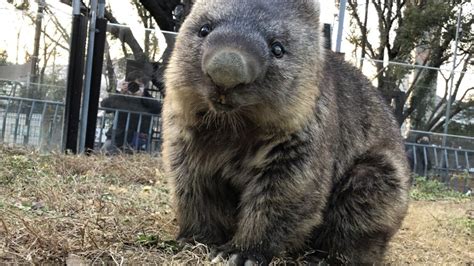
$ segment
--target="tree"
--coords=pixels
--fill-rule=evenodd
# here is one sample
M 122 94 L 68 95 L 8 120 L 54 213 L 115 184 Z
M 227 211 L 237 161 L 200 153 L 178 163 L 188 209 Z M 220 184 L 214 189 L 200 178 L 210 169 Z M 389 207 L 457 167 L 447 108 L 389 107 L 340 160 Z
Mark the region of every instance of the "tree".
M 57 17 L 44 0 L 37 1 L 38 9 L 34 11 L 32 10 L 28 0 L 16 1 L 7 1 L 21 12 L 24 18 L 28 20 L 35 29 L 35 33 L 33 37 L 33 50 L 31 54 L 26 52 L 25 58 L 31 66 L 29 73 L 30 78 L 28 84 L 19 86 L 21 89 L 12 93 L 22 97 L 40 99 L 61 100 L 64 96 L 64 92 L 59 85 L 64 84 L 64 77 L 59 77 L 55 62 L 58 55 L 63 51 L 68 51 L 69 34 Z M 17 44 L 16 62 L 18 62 L 18 46 Z M 21 84 L 21 82 L 17 82 L 14 84 Z M 17 36 L 21 36 L 19 31 Z M 48 84 L 44 83 L 48 80 Z M 54 91 L 50 90 L 54 87 Z
M 159 26 L 161 30 L 168 31 L 176 31 L 176 22 L 173 18 L 173 12 L 177 6 L 181 4 L 180 0 L 138 0 L 144 8 L 149 11 L 151 15 Z
M 456 135 L 465 135 L 474 137 L 474 106 L 470 106 L 469 108 L 466 108 L 457 115 L 455 116 L 453 121 L 450 124 L 450 133 Z
M 0 49 L 0 66 L 5 65 L 7 64 L 8 54 L 6 50 Z
M 177 31 L 184 17 L 185 14 L 189 13 L 190 6 L 192 5 L 192 0 L 131 0 L 131 3 L 137 8 L 138 14 L 145 28 L 153 28 L 152 18 L 161 31 Z M 109 28 L 110 34 L 121 41 L 124 53 L 127 57 L 127 46 L 131 50 L 134 60 L 147 63 L 150 58 L 155 58 L 150 53 L 151 51 L 156 52 L 157 41 L 149 37 L 149 33 L 146 33 L 143 48 L 137 40 L 130 29 L 126 27 L 117 27 L 113 26 Z M 162 62 L 162 67 L 166 65 L 174 43 L 175 35 L 164 34 L 168 47 L 161 58 Z M 109 83 L 113 84 L 112 80 L 115 76 L 111 62 L 110 55 L 106 55 L 107 75 L 110 80 Z M 105 13 L 105 17 L 110 23 L 117 24 L 121 24 L 118 20 L 112 13 L 110 9 L 106 9 Z M 174 13 L 181 6 L 185 13 L 177 19 Z M 89 12 L 88 7 L 83 3 L 80 11 L 85 15 Z M 60 2 L 68 5 L 72 5 L 72 0 L 60 0 Z M 153 46 L 150 47 L 150 42 Z
M 452 45 L 456 35 L 456 18 L 459 7 L 469 3 L 469 0 L 452 0 L 448 1 L 432 0 L 373 0 L 367 1 L 377 14 L 378 24 L 378 43 L 370 41 L 367 32 L 370 32 L 360 15 L 362 6 L 358 0 L 348 0 L 349 11 L 357 34 L 350 37 L 350 41 L 357 47 L 363 47 L 363 53 L 380 62 L 388 59 L 389 61 L 413 63 L 423 66 L 438 68 L 450 62 L 453 57 Z M 404 66 L 390 64 L 386 67 L 381 63 L 376 63 L 376 78 L 378 88 L 384 96 L 394 107 L 395 114 L 400 125 L 409 119 L 412 127 L 427 130 L 439 130 L 442 126 L 445 118 L 443 112 L 447 103 L 448 93 L 437 103 L 435 99 L 436 82 L 438 78 L 438 71 L 433 71 L 421 69 L 415 71 Z M 459 67 L 465 72 L 472 66 L 468 63 L 472 58 L 472 54 L 474 50 L 471 27 L 473 20 L 473 13 L 465 13 L 462 19 L 461 27 L 463 32 L 459 44 Z M 467 106 L 470 106 L 469 91 L 460 97 L 460 101 L 454 101 L 461 92 L 460 88 L 466 73 L 455 76 L 451 75 L 444 77 L 446 81 L 445 85 L 446 92 L 451 79 L 456 78 L 454 91 L 450 103 L 454 105 L 452 117 L 457 114 Z M 402 83 L 406 80 L 408 74 L 413 74 L 410 86 L 403 89 Z M 415 50 L 424 54 L 423 60 L 415 60 Z
M 154 18 L 160 29 L 164 31 L 178 31 L 179 27 L 187 14 L 189 13 L 189 10 L 193 2 L 189 0 L 182 1 L 178 0 L 138 0 L 145 9 L 149 11 L 150 15 Z M 162 60 L 164 65 L 166 65 L 168 61 L 171 51 L 175 41 L 175 36 L 168 34 L 164 34 L 164 36 L 168 45 L 168 49 L 164 52 Z M 183 10 L 183 13 L 176 19 L 174 12 L 177 10 Z
M 153 29 L 154 27 L 153 19 L 149 12 L 142 6 L 138 0 L 132 0 L 133 5 L 134 5 L 137 10 L 138 14 L 145 29 Z M 144 43 L 144 52 L 147 57 L 153 60 L 152 54 L 150 54 L 151 51 L 155 51 L 158 47 L 157 46 L 157 41 L 152 39 L 155 37 L 151 35 L 151 31 L 147 30 L 145 30 Z
M 28 10 L 30 6 L 30 1 L 28 0 L 7 0 L 7 2 L 14 5 L 15 7 L 16 8 L 20 10 Z

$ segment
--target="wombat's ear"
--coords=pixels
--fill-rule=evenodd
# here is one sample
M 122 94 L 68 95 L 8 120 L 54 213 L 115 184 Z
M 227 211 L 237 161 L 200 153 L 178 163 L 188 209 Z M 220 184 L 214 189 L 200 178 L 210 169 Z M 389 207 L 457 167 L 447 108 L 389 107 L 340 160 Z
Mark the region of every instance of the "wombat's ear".
M 308 1 L 304 1 L 306 2 L 312 6 L 316 11 L 318 14 L 320 11 L 320 1 L 318 0 L 306 0 Z
M 311 6 L 312 10 L 315 14 L 315 15 L 319 21 L 320 13 L 320 4 L 319 0 L 307 0 L 307 1 Z
M 303 0 L 299 1 L 294 1 L 299 5 L 298 8 L 303 11 L 318 22 L 319 22 L 320 12 L 320 4 L 319 0 Z

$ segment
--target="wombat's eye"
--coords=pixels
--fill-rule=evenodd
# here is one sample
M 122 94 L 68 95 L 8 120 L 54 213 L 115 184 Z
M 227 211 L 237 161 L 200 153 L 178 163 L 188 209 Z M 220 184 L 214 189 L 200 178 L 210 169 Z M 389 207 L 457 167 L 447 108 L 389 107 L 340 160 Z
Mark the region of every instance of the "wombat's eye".
M 271 50 L 275 57 L 278 58 L 282 58 L 285 53 L 285 49 L 281 43 L 279 42 L 274 42 L 271 46 Z
M 210 24 L 206 24 L 202 26 L 199 32 L 199 37 L 202 37 L 203 38 L 210 34 L 210 33 L 212 30 L 212 28 Z

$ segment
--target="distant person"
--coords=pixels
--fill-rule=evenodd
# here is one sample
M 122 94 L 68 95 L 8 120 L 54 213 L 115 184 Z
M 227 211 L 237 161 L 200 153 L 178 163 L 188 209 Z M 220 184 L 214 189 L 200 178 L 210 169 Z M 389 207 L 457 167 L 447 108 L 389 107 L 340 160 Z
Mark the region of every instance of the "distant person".
M 419 146 L 411 145 L 407 150 L 407 156 L 409 163 L 412 172 L 419 176 L 425 176 L 432 168 L 431 161 L 431 157 L 427 146 L 429 146 L 431 141 L 429 135 L 425 134 L 421 134 L 416 137 L 415 143 L 424 146 Z M 425 156 L 425 150 L 426 152 L 426 159 Z M 414 163 L 416 158 L 416 164 Z
M 140 151 L 146 149 L 152 125 L 152 115 L 141 115 L 141 123 L 140 120 L 140 114 L 130 113 L 126 111 L 145 113 L 156 115 L 161 113 L 161 102 L 153 98 L 147 89 L 148 80 L 146 80 L 140 72 L 131 72 L 126 79 L 118 82 L 118 89 L 120 93 L 112 95 L 104 99 L 101 104 L 102 107 L 118 110 L 118 116 L 116 120 L 115 131 L 113 123 L 106 133 L 106 140 L 102 148 L 103 151 L 108 154 L 114 154 L 121 151 L 128 152 Z

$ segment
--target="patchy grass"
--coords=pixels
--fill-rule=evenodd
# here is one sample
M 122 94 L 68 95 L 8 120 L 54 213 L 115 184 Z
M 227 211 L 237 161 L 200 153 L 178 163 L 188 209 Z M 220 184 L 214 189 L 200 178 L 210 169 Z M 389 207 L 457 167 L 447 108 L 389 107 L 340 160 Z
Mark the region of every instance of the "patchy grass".
M 465 200 L 469 198 L 469 197 L 457 191 L 451 189 L 441 182 L 437 180 L 431 179 L 424 177 L 415 177 L 415 182 L 413 186 L 411 191 L 411 195 L 412 199 L 417 200 L 429 200 L 433 201 L 440 200 Z
M 175 243 L 174 236 L 177 230 L 170 201 L 169 185 L 162 173 L 159 159 L 143 155 L 110 157 L 100 156 L 66 156 L 61 154 L 41 155 L 31 151 L 0 147 L 0 264 L 47 263 L 87 264 L 199 264 L 208 263 L 208 249 L 202 245 L 184 248 Z M 439 197 L 438 188 L 432 189 L 432 184 L 422 186 L 418 183 L 411 195 L 417 200 L 412 203 L 402 228 L 391 243 L 388 252 L 386 262 L 395 263 L 423 263 L 430 264 L 473 263 L 473 206 L 471 198 L 459 197 Z

